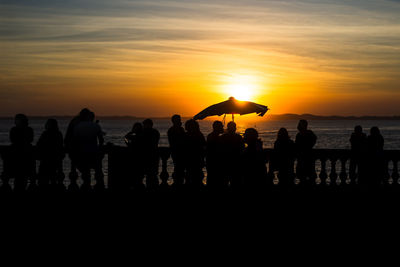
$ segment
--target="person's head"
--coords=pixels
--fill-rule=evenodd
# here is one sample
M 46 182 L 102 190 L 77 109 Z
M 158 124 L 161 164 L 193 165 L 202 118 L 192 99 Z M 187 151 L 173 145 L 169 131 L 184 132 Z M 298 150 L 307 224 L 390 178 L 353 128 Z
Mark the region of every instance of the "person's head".
M 307 120 L 306 120 L 303 119 L 299 121 L 297 128 L 300 132 L 302 132 L 306 131 L 308 127 L 308 123 Z
M 361 126 L 360 125 L 356 125 L 358 126 L 355 126 L 354 131 L 356 134 L 362 134 L 363 130 Z
M 153 121 L 150 119 L 146 119 L 142 122 L 143 124 L 143 128 L 146 129 L 151 129 L 153 126 Z
M 255 144 L 257 142 L 258 138 L 258 133 L 256 129 L 252 128 L 249 128 L 245 130 L 244 137 L 244 142 L 248 144 L 249 145 Z
M 29 125 L 29 121 L 27 116 L 24 114 L 17 114 L 15 117 L 15 125 L 18 127 L 27 127 Z
M 232 121 L 227 124 L 227 129 L 228 133 L 235 133 L 236 131 L 236 123 Z
M 89 120 L 91 111 L 87 108 L 84 108 L 80 111 L 79 116 L 80 120 L 85 121 L 85 120 Z
M 193 119 L 191 119 L 185 122 L 185 130 L 189 133 L 195 133 L 200 131 L 200 129 L 199 125 L 197 121 Z
M 380 131 L 378 127 L 375 126 L 371 128 L 370 131 L 371 136 L 376 136 L 380 135 Z
M 290 139 L 289 134 L 286 128 L 280 128 L 279 132 L 278 130 L 277 139 L 280 140 L 286 140 Z
M 174 126 L 179 127 L 181 127 L 182 126 L 181 117 L 180 115 L 176 114 L 172 116 L 171 119 L 172 122 Z
M 45 129 L 48 131 L 57 131 L 59 130 L 58 123 L 56 119 L 48 119 L 45 125 Z
M 222 134 L 224 130 L 223 123 L 220 121 L 214 121 L 212 125 L 213 129 L 213 131 L 217 133 Z
M 143 130 L 143 126 L 142 123 L 137 122 L 135 123 L 134 124 L 132 128 L 132 132 L 136 134 L 141 132 Z

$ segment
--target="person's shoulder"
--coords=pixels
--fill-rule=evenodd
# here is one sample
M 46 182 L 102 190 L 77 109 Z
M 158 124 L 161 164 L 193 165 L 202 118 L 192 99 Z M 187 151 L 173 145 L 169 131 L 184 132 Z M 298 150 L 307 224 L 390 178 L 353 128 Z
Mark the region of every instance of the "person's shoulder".
M 73 126 L 71 127 L 75 126 L 80 122 L 81 122 L 80 118 L 81 117 L 78 116 L 74 117 L 70 120 L 69 125 L 69 126 Z
M 234 133 L 233 136 L 234 140 L 240 141 L 244 138 L 238 133 Z
M 312 136 L 310 137 L 316 138 L 316 134 L 311 130 L 307 130 L 307 135 Z
M 205 140 L 205 137 L 203 133 L 201 132 L 198 133 L 198 134 L 200 138 Z
M 222 137 L 220 135 L 215 133 L 216 132 L 212 132 L 207 135 L 207 139 L 218 139 Z
M 99 130 L 101 130 L 102 129 L 100 124 L 93 122 L 92 123 L 94 124 L 94 128 L 95 127 Z

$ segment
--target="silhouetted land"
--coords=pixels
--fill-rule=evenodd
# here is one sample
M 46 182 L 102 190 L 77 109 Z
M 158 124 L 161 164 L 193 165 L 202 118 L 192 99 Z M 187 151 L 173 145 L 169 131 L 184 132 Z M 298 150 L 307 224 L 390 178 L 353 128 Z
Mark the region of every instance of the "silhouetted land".
M 266 120 L 298 120 L 302 119 L 311 120 L 379 120 L 400 120 L 400 116 L 372 116 L 374 115 L 368 116 L 336 116 L 338 115 L 325 116 L 309 114 L 270 114 L 265 116 Z M 101 120 L 105 119 L 110 120 L 142 120 L 148 117 L 133 116 L 127 115 L 123 115 L 121 116 L 97 116 L 97 118 Z M 30 119 L 37 119 L 44 120 L 50 117 L 57 119 L 70 119 L 75 116 L 69 115 L 56 115 L 54 116 L 31 116 Z M 4 117 L 0 117 L 0 120 L 12 120 L 14 117 L 6 117 L 2 116 Z M 168 117 L 152 117 L 152 119 L 171 119 Z M 182 119 L 186 120 L 190 119 L 190 117 L 182 117 Z

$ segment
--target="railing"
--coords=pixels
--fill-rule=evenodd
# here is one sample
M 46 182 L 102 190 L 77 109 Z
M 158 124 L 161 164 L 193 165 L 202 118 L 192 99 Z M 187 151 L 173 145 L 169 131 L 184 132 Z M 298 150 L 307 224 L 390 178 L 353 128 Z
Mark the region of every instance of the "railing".
M 317 187 L 346 187 L 357 186 L 359 176 L 358 169 L 350 170 L 350 162 L 352 158 L 351 151 L 342 149 L 314 149 L 311 156 L 315 164 L 314 173 L 315 180 L 310 183 Z M 107 158 L 104 162 L 103 169 L 106 175 L 106 187 L 109 189 L 120 189 L 129 184 L 130 175 L 126 171 L 132 161 L 131 155 L 127 147 L 123 147 L 110 145 L 105 147 L 104 152 Z M 381 182 L 380 186 L 393 188 L 399 186 L 399 172 L 400 150 L 387 150 L 382 153 L 380 160 L 383 164 L 380 180 Z M 160 162 L 159 179 L 160 185 L 166 188 L 172 184 L 171 179 L 173 173 L 173 169 L 170 155 L 170 151 L 168 147 L 159 147 Z M 270 180 L 275 185 L 279 185 L 279 173 L 271 167 L 271 160 L 275 157 L 273 149 L 264 149 L 265 160 L 268 173 L 265 178 Z M 8 183 L 9 177 L 5 177 L 4 166 L 9 164 L 3 160 L 0 164 L 0 169 L 2 181 Z M 9 146 L 0 146 L 0 154 L 4 160 L 10 148 Z M 68 164 L 64 168 L 66 180 L 63 184 L 68 187 L 68 179 L 71 175 Z M 294 185 L 299 184 L 299 178 L 294 171 L 293 176 L 295 182 Z M 296 160 L 294 160 L 293 170 L 295 170 Z M 67 156 L 64 162 L 68 161 Z

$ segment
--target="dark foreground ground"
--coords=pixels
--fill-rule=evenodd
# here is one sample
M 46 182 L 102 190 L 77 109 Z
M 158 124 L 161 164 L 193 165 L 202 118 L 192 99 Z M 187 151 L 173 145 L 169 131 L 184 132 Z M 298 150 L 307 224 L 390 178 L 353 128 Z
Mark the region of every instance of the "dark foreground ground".
M 135 262 L 140 259 L 147 263 L 164 262 L 182 262 L 189 265 L 193 262 L 208 264 L 215 263 L 227 264 L 242 257 L 242 264 L 246 266 L 256 259 L 260 262 L 269 262 L 274 259 L 282 263 L 289 259 L 293 259 L 296 263 L 316 261 L 316 256 L 326 256 L 326 261 L 332 261 L 346 255 L 354 256 L 361 243 L 370 248 L 377 254 L 376 247 L 382 247 L 388 252 L 398 241 L 395 235 L 399 227 L 400 196 L 397 192 L 386 190 L 372 192 L 337 190 L 294 190 L 290 192 L 272 190 L 268 192 L 222 192 L 166 191 L 134 193 L 109 191 L 97 192 L 72 192 L 60 193 L 48 192 L 44 193 L 32 192 L 5 194 L 0 195 L 0 218 L 1 239 L 10 249 L 19 253 L 18 259 L 24 255 L 23 251 L 35 251 L 35 259 L 49 259 L 49 255 L 58 255 L 56 262 L 72 260 L 77 261 L 77 255 L 85 256 L 89 262 L 102 261 L 109 257 L 114 266 L 118 260 L 125 259 Z M 359 257 L 369 258 L 365 249 Z

